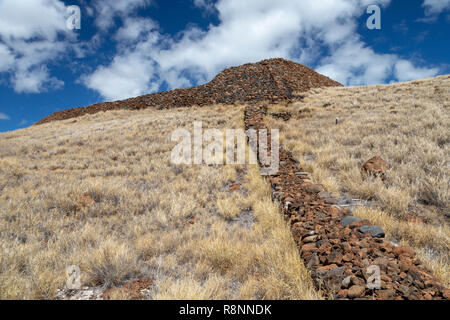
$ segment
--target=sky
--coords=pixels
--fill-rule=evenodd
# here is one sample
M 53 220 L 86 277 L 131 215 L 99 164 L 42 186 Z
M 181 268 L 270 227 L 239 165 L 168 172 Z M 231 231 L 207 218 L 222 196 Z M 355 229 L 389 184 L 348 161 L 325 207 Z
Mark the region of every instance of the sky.
M 450 73 L 450 0 L 217 0 L 19 0 L 0 0 L 0 132 L 27 127 L 53 112 L 69 108 L 86 106 L 100 102 L 117 100 L 177 88 L 184 88 L 206 83 L 225 68 L 270 58 L 280 57 L 304 64 L 346 85 L 365 85 L 414 80 Z M 380 29 L 368 29 L 367 20 L 375 13 L 367 10 L 372 4 L 380 7 Z M 73 9 L 69 6 L 77 6 L 80 10 L 80 20 Z M 80 21 L 80 29 L 72 28 L 75 21 Z

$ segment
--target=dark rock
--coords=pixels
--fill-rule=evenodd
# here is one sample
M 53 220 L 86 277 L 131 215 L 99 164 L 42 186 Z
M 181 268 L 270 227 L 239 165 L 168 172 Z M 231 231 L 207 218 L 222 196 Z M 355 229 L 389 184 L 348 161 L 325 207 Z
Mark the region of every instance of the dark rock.
M 324 202 L 327 204 L 333 205 L 337 204 L 337 200 L 333 198 L 328 198 L 324 199 Z
M 351 277 L 353 276 L 349 275 L 351 276 L 348 276 L 342 280 L 341 284 L 343 288 L 347 288 L 349 287 L 351 282 Z
M 312 185 L 308 185 L 304 188 L 309 192 L 312 193 L 316 193 L 316 194 L 321 192 L 325 189 L 320 185 L 316 184 L 310 184 Z
M 374 226 L 364 225 L 359 228 L 358 231 L 364 234 L 369 234 L 373 237 L 377 238 L 381 238 L 385 237 L 385 232 L 378 226 Z
M 319 197 L 324 198 L 330 198 L 331 196 L 328 192 L 322 191 L 323 192 L 319 192 L 318 195 Z
M 325 272 L 319 272 L 318 274 L 321 279 L 322 284 L 329 290 L 333 291 L 337 291 L 340 289 L 343 278 L 345 273 L 346 267 L 335 267 Z M 337 265 L 332 265 L 335 266 Z
M 314 252 L 307 264 L 307 268 L 311 270 L 311 269 L 316 268 L 319 264 L 319 259 L 317 254 L 315 253 Z
M 347 226 L 353 223 L 353 222 L 360 221 L 361 219 L 357 217 L 353 216 L 347 216 L 345 217 L 343 218 L 340 223 L 342 224 L 340 225 Z

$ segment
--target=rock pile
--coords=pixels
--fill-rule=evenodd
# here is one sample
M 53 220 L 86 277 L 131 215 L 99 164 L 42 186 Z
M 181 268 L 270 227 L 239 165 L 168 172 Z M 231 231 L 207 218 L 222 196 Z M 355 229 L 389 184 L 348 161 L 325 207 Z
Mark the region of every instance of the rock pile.
M 272 113 L 269 115 L 275 118 L 280 119 L 281 119 L 285 121 L 291 120 L 289 119 L 292 117 L 292 113 L 288 112 L 281 112 L 279 113 Z
M 179 89 L 136 97 L 121 101 L 100 103 L 90 106 L 59 111 L 35 123 L 40 124 L 52 121 L 73 118 L 102 111 L 122 109 L 129 109 L 134 110 L 152 107 L 161 109 L 179 107 L 186 107 L 195 105 L 202 106 L 220 103 L 227 104 L 233 104 L 239 102 L 262 101 L 267 100 L 272 102 L 287 101 L 295 97 L 297 92 L 304 92 L 314 87 L 329 86 L 342 86 L 341 84 L 317 73 L 312 69 L 297 63 L 279 58 L 265 60 L 227 69 L 219 73 L 213 80 L 206 84 L 188 89 Z
M 281 203 L 284 214 L 289 221 L 294 239 L 298 246 L 302 257 L 316 284 L 326 295 L 338 299 L 412 299 L 450 299 L 450 290 L 446 289 L 421 263 L 416 257 L 414 250 L 408 246 L 397 246 L 385 239 L 383 230 L 367 221 L 353 216 L 350 211 L 336 205 L 337 201 L 326 192 L 323 186 L 312 183 L 308 173 L 303 170 L 291 153 L 280 147 L 280 168 L 278 174 L 270 177 L 273 199 Z M 248 106 L 245 111 L 244 123 L 246 128 L 264 129 L 264 114 L 257 106 Z

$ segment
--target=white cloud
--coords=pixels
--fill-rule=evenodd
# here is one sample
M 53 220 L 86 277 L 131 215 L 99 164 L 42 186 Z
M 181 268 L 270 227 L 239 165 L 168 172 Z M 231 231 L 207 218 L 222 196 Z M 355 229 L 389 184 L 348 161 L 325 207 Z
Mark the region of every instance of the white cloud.
M 153 68 L 147 61 L 143 61 L 141 56 L 135 53 L 115 57 L 112 63 L 107 67 L 101 67 L 94 73 L 84 81 L 87 86 L 91 88 L 96 88 L 102 96 L 115 100 L 122 99 L 142 95 L 148 88 L 150 77 L 153 72 Z
M 149 0 L 97 0 L 94 4 L 95 9 L 97 12 L 97 17 L 95 21 L 97 27 L 102 30 L 106 30 L 114 25 L 114 17 L 118 16 L 124 18 L 128 17 L 129 15 L 137 9 L 149 5 L 153 1 Z
M 359 41 L 354 40 L 346 43 L 334 51 L 332 55 L 322 60 L 322 65 L 316 70 L 320 73 L 322 73 L 342 83 L 349 85 L 360 85 L 381 83 L 385 81 L 392 72 L 392 69 L 396 59 L 396 55 L 384 54 L 377 54 L 370 48 L 365 46 Z
M 140 42 L 129 43 L 128 46 L 120 45 L 118 49 L 120 53 L 116 55 L 111 63 L 107 66 L 99 66 L 96 71 L 89 75 L 82 77 L 81 80 L 86 86 L 99 92 L 105 98 L 111 100 L 123 99 L 144 94 L 144 93 L 157 91 L 160 83 L 158 80 L 150 82 L 153 76 L 158 73 L 157 67 L 151 57 L 156 45 L 160 39 L 160 34 L 156 29 L 152 29 L 145 33 L 145 38 Z M 156 28 L 156 24 L 154 23 L 149 25 L 145 24 L 145 30 L 152 26 Z M 120 37 L 126 37 L 123 33 Z M 128 37 L 131 33 L 126 33 Z
M 424 0 L 423 4 L 422 5 L 425 9 L 425 13 L 427 16 L 432 15 L 437 15 L 441 13 L 442 11 L 450 9 L 450 0 Z
M 114 38 L 117 42 L 123 41 L 127 42 L 131 41 L 135 42 L 139 40 L 141 36 L 152 30 L 157 28 L 157 24 L 153 20 L 146 18 L 125 18 L 123 26 L 119 28 Z
M 16 92 L 21 93 L 37 93 L 51 89 L 56 89 L 61 87 L 65 83 L 51 76 L 48 70 L 47 63 L 56 59 L 67 50 L 66 43 L 62 41 L 55 42 L 46 40 L 36 41 L 16 40 L 10 43 L 15 54 L 14 67 L 11 77 L 11 82 Z
M 26 92 L 36 93 L 47 90 L 61 87 L 63 82 L 51 76 L 46 65 L 59 57 L 61 53 L 67 50 L 68 45 L 67 41 L 75 36 L 66 29 L 66 7 L 61 0 L 1 0 L 0 5 L 0 48 L 0 72 L 6 72 L 10 74 L 11 83 L 16 92 Z
M 57 89 L 63 86 L 64 82 L 54 77 L 50 76 L 48 70 L 45 66 L 41 66 L 33 69 L 21 70 L 13 76 L 14 88 L 18 93 L 26 92 L 27 93 L 38 93 L 46 90 L 49 88 L 53 89 Z
M 364 47 L 362 43 L 358 42 L 348 42 L 337 50 L 329 57 L 323 60 L 324 64 L 317 69 L 318 72 L 324 74 L 346 85 L 365 85 L 383 83 L 388 79 L 392 78 L 397 81 L 406 81 L 425 78 L 434 76 L 440 71 L 436 68 L 425 68 L 415 67 L 412 62 L 400 58 L 396 55 L 390 54 L 378 54 L 368 47 Z
M 0 113 L 0 120 L 10 120 L 10 117 L 7 115 L 1 112 Z
M 207 12 L 211 13 L 214 12 L 215 9 L 214 2 L 210 0 L 194 0 L 194 4 L 195 6 L 204 10 Z
M 59 32 L 65 30 L 65 13 L 66 7 L 61 1 L 51 0 L 2 0 L 0 3 L 0 32 L 2 37 L 28 39 L 34 37 L 42 37 L 50 40 L 54 40 Z
M 395 67 L 395 77 L 400 81 L 406 81 L 426 78 L 434 76 L 439 72 L 437 68 L 430 69 L 426 68 L 420 68 L 414 67 L 410 61 L 405 60 L 401 59 L 396 62 Z
M 155 30 L 149 32 L 153 37 L 142 36 L 142 28 L 137 24 L 131 30 L 141 35 L 137 44 L 124 50 L 119 48 L 117 55 L 109 65 L 102 66 L 92 74 L 85 77 L 84 83 L 90 88 L 98 91 L 107 99 L 122 97 L 129 92 L 149 92 L 157 90 L 164 82 L 171 88 L 190 86 L 210 80 L 213 76 L 226 67 L 273 57 L 282 57 L 313 66 L 323 73 L 345 84 L 368 84 L 386 82 L 393 78 L 399 80 L 415 75 L 435 74 L 436 69 L 415 68 L 412 63 L 406 68 L 397 55 L 378 53 L 364 43 L 357 32 L 358 25 L 364 24 L 367 18 L 365 14 L 367 6 L 376 3 L 387 7 L 391 0 L 305 0 L 301 1 L 281 0 L 220 0 L 215 5 L 220 23 L 216 25 L 210 25 L 207 31 L 191 26 L 175 39 L 166 38 Z M 132 72 L 123 72 L 127 68 L 126 64 L 141 66 L 136 75 Z M 111 79 L 117 79 L 117 90 L 111 88 Z M 201 7 L 211 2 L 194 1 L 194 4 Z M 140 74 L 141 69 L 151 73 L 146 76 Z M 122 82 L 126 89 L 121 90 Z M 402 75 L 403 70 L 408 76 Z
M 14 61 L 14 57 L 12 53 L 8 47 L 0 43 L 0 72 L 2 72 L 6 71 L 10 69 Z

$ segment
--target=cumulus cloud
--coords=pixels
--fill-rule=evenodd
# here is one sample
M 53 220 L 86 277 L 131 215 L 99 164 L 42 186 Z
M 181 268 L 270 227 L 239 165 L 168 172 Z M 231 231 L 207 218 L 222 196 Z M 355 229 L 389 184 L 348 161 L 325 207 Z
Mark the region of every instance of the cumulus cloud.
M 40 66 L 32 69 L 18 70 L 13 77 L 14 89 L 19 93 L 23 92 L 30 93 L 38 93 L 48 88 L 57 89 L 63 86 L 64 82 L 54 77 L 50 76 L 48 69 L 44 66 Z
M 7 115 L 1 112 L 0 113 L 0 120 L 10 120 L 10 117 Z
M 0 72 L 2 72 L 6 71 L 10 69 L 14 61 L 14 56 L 11 51 L 8 47 L 0 43 Z
M 123 26 L 119 28 L 114 37 L 117 42 L 121 42 L 122 41 L 127 42 L 132 41 L 134 42 L 139 40 L 143 36 L 152 30 L 157 28 L 157 23 L 151 19 L 147 18 L 125 18 L 124 21 Z
M 450 9 L 450 0 L 424 0 L 423 4 L 422 5 L 425 9 L 425 13 L 427 16 L 440 14 L 442 11 Z
M 97 91 L 104 97 L 108 99 L 114 100 L 127 98 L 144 94 L 144 93 L 158 91 L 160 82 L 156 79 L 151 78 L 158 73 L 157 66 L 151 56 L 161 38 L 161 36 L 157 29 L 157 24 L 149 19 L 145 19 L 145 21 L 140 20 L 138 21 L 134 20 L 129 23 L 125 23 L 124 27 L 117 32 L 116 37 L 125 40 L 126 46 L 121 42 L 118 46 L 119 52 L 108 66 L 99 66 L 92 74 L 83 76 L 80 81 L 87 86 Z M 132 35 L 138 35 L 137 39 Z
M 194 4 L 195 6 L 204 10 L 209 13 L 213 13 L 215 10 L 214 2 L 211 0 L 194 0 Z
M 9 72 L 12 85 L 16 92 L 30 92 L 35 93 L 43 91 L 49 88 L 58 88 L 62 86 L 63 82 L 51 76 L 45 65 L 59 56 L 67 47 L 66 39 L 71 37 L 66 28 L 66 7 L 62 1 L 56 0 L 1 0 L 0 5 L 0 72 Z M 57 38 L 62 34 L 66 35 L 64 39 Z
M 102 66 L 93 73 L 84 77 L 84 83 L 90 88 L 99 92 L 107 99 L 125 98 L 128 93 L 138 94 L 155 91 L 165 85 L 171 88 L 192 86 L 210 80 L 216 73 L 227 67 L 272 57 L 282 57 L 310 65 L 325 74 L 347 85 L 359 85 L 385 82 L 391 80 L 404 80 L 416 76 L 436 74 L 436 69 L 416 68 L 414 64 L 393 54 L 377 53 L 363 42 L 357 32 L 358 25 L 365 23 L 367 6 L 374 3 L 384 6 L 388 6 L 391 0 L 326 0 L 322 1 L 310 0 L 299 1 L 283 0 L 274 1 L 270 0 L 221 0 L 214 4 L 219 20 L 219 25 L 210 25 L 206 31 L 192 26 L 185 30 L 175 39 L 163 35 L 155 28 L 145 31 L 143 25 L 134 22 L 130 23 L 130 32 L 125 32 L 127 25 L 115 37 L 123 37 L 123 34 L 135 35 L 139 33 L 139 40 L 133 45 L 118 50 L 117 55 L 110 64 Z M 210 1 L 193 1 L 196 6 L 212 5 Z M 141 66 L 135 73 L 128 71 L 128 65 Z
M 2 38 L 14 38 L 29 39 L 35 36 L 52 40 L 56 38 L 57 34 L 65 29 L 65 13 L 66 7 L 61 1 L 51 0 L 2 0 L 0 3 L 0 30 Z
M 396 62 L 395 67 L 395 76 L 398 80 L 402 81 L 406 81 L 431 77 L 436 75 L 440 71 L 436 68 L 420 68 L 416 67 L 409 61 L 401 59 Z
M 377 54 L 371 48 L 367 47 L 360 41 L 354 40 L 345 43 L 333 52 L 332 55 L 322 60 L 322 65 L 316 70 L 338 81 L 347 85 L 360 85 L 382 83 L 388 78 L 391 73 L 396 60 L 396 56 L 391 54 Z
M 94 7 L 96 11 L 97 17 L 95 21 L 96 25 L 102 30 L 106 30 L 114 25 L 114 19 L 117 15 L 122 18 L 126 18 L 137 9 L 145 6 L 151 4 L 152 0 L 113 0 L 115 1 L 107 0 L 98 0 L 94 3 Z
M 133 53 L 127 53 L 121 56 L 116 56 L 111 64 L 107 67 L 99 67 L 94 73 L 84 80 L 84 82 L 88 87 L 97 89 L 102 96 L 112 99 L 123 99 L 144 94 L 147 90 L 151 90 L 149 86 L 150 77 L 154 71 L 152 65 L 139 54 L 135 52 Z

